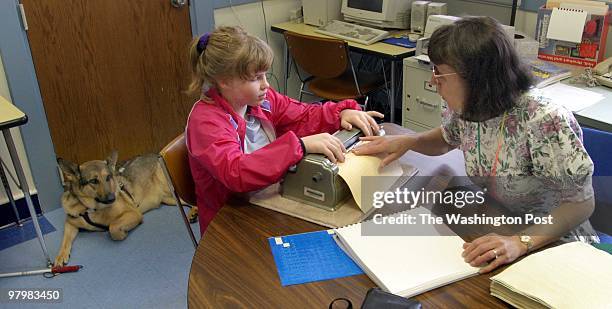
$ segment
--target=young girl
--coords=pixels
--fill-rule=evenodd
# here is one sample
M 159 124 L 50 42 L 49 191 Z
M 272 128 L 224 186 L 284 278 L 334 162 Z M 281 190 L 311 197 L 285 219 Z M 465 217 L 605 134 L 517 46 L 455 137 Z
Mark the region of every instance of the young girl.
M 299 162 L 306 153 L 320 153 L 325 155 L 333 162 L 344 160 L 344 148 L 340 140 L 330 134 L 341 128 L 350 129 L 354 126 L 362 130 L 367 135 L 378 134 L 378 126 L 371 116 L 384 117 L 379 112 L 361 112 L 358 105 L 353 99 L 321 104 L 304 104 L 275 92 L 267 82 L 266 73 L 273 61 L 273 54 L 269 46 L 261 40 L 248 34 L 239 27 L 222 27 L 203 35 L 192 43 L 190 50 L 192 73 L 191 92 L 201 93 L 200 100 L 195 103 L 188 119 L 186 135 L 191 171 L 195 182 L 200 226 L 202 235 L 210 222 L 232 192 L 247 192 L 261 189 L 280 180 L 289 167 Z

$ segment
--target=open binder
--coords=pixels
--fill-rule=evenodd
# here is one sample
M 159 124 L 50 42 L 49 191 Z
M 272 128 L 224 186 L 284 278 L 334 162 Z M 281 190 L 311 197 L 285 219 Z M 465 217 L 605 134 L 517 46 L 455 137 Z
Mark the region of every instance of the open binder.
M 406 297 L 410 297 L 477 274 L 479 269 L 471 266 L 464 261 L 461 255 L 464 241 L 445 225 L 419 225 L 419 234 L 425 236 L 408 236 L 404 235 L 386 236 L 362 236 L 362 229 L 375 228 L 375 221 L 370 220 L 364 222 L 335 229 L 337 243 L 361 268 L 377 285 L 387 292 Z M 421 207 L 393 214 L 392 218 L 408 214 L 418 216 L 422 214 L 431 215 L 430 210 Z

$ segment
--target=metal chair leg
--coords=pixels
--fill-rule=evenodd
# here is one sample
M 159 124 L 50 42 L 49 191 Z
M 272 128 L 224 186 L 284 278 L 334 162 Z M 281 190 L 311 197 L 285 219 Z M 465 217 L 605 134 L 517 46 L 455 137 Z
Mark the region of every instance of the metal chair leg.
M 183 204 L 181 203 L 180 198 L 176 192 L 172 180 L 168 171 L 167 166 L 163 158 L 160 155 L 159 160 L 163 171 L 167 181 L 172 193 L 176 201 L 179 212 L 183 220 L 193 244 L 194 248 L 197 248 L 197 242 L 194 234 L 190 224 L 183 208 Z
M 302 102 L 302 98 L 304 91 L 304 87 L 305 83 L 303 82 L 302 82 L 300 87 L 299 96 L 299 100 L 297 101 Z
M 24 195 L 27 206 L 30 213 L 37 237 L 48 266 L 52 265 L 41 229 L 39 224 L 37 215 L 30 194 L 29 187 L 19 157 L 18 157 L 16 148 L 9 129 L 3 129 L 2 131 L 16 174 L 19 186 Z
M 386 92 L 389 105 L 390 107 L 391 105 L 391 98 L 390 94 L 389 83 L 387 80 L 384 61 L 383 59 L 380 59 L 383 73 L 384 85 Z
M 2 182 L 5 191 L 15 216 L 15 222 L 17 226 L 22 226 L 21 219 L 18 212 L 11 188 L 5 173 L 4 170 L 4 163 L 0 158 L 0 178 Z

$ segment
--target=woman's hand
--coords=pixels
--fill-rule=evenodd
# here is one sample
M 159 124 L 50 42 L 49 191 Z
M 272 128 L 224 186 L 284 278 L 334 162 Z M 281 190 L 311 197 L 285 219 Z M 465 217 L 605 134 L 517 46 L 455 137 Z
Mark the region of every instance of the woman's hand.
M 344 153 L 346 150 L 342 142 L 336 137 L 328 133 L 319 134 L 303 137 L 302 139 L 307 153 L 316 153 L 323 154 L 328 157 L 331 162 L 336 163 L 337 161 L 344 162 Z
M 476 239 L 470 243 L 465 243 L 463 246 L 464 250 L 462 256 L 466 262 L 475 267 L 482 265 L 488 262 L 490 263 L 479 271 L 481 274 L 489 272 L 502 265 L 510 263 L 527 252 L 527 248 L 520 240 L 518 236 L 502 236 L 495 234 L 489 234 Z
M 362 137 L 360 140 L 370 142 L 368 143 L 360 145 L 353 149 L 353 153 L 357 155 L 374 155 L 380 153 L 388 153 L 381 162 L 380 168 L 384 167 L 393 161 L 401 157 L 404 153 L 410 149 L 415 141 L 414 137 L 406 135 L 392 135 L 383 137 L 377 136 Z
M 373 118 L 374 117 L 380 118 L 384 118 L 384 115 L 378 112 L 374 111 L 370 111 L 366 112 L 349 109 L 346 109 L 340 112 L 341 123 L 341 127 L 347 130 L 351 130 L 353 126 L 359 128 L 363 132 L 365 136 L 378 135 L 379 133 L 379 126 Z

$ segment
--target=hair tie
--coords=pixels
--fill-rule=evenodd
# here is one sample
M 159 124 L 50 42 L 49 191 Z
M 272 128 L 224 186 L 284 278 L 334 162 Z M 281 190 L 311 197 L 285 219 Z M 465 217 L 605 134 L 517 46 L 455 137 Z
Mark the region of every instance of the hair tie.
M 202 53 L 206 47 L 208 43 L 210 35 L 210 33 L 204 33 L 200 38 L 197 45 L 197 49 L 198 53 Z

